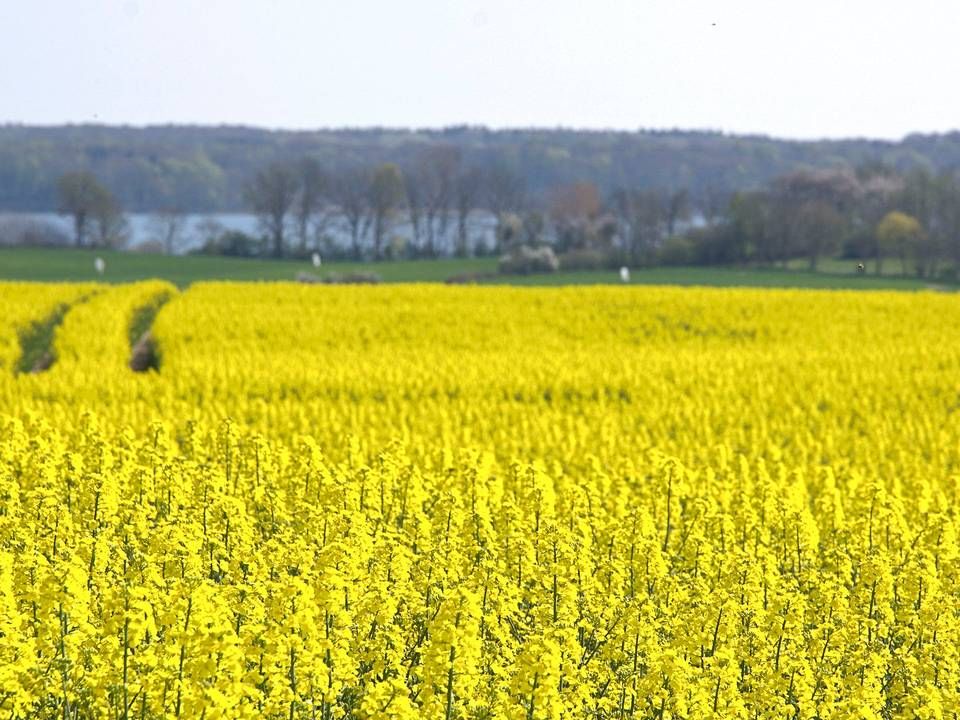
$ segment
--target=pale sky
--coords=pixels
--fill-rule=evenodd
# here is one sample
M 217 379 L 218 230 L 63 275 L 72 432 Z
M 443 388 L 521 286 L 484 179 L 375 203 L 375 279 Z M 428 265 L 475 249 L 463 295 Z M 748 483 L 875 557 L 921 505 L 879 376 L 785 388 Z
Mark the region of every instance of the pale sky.
M 454 124 L 485 124 L 493 127 L 662 128 L 707 129 L 800 138 L 859 136 L 896 139 L 908 133 L 944 131 L 960 127 L 960 99 L 955 72 L 960 68 L 960 2 L 949 0 L 575 0 L 0 0 L 0 122 L 55 124 L 66 122 L 243 124 L 280 128 L 387 126 L 437 127 Z

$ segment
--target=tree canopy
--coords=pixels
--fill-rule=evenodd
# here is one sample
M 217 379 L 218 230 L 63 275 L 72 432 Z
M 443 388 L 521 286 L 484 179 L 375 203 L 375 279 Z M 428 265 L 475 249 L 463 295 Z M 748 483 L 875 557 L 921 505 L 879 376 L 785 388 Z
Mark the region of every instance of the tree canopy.
M 394 163 L 403 169 L 413 167 L 430 147 L 444 157 L 456 152 L 465 167 L 480 167 L 522 179 L 525 191 L 545 201 L 556 188 L 591 182 L 604 196 L 621 187 L 688 189 L 693 205 L 706 209 L 713 195 L 729 196 L 734 191 L 758 188 L 773 178 L 801 168 L 857 167 L 869 163 L 883 164 L 902 170 L 918 166 L 937 171 L 960 165 L 960 133 L 909 136 L 900 142 L 853 140 L 803 142 L 708 132 L 660 131 L 589 131 L 562 129 L 495 130 L 464 126 L 430 130 L 372 128 L 305 131 L 273 131 L 244 127 L 153 126 L 147 127 L 80 125 L 45 127 L 0 125 L 0 210 L 49 211 L 57 208 L 57 179 L 67 172 L 83 169 L 94 173 L 128 211 L 148 212 L 172 206 L 188 213 L 243 210 L 245 185 L 258 170 L 275 162 L 297 162 L 310 157 L 334 174 L 348 167 Z M 515 211 L 516 188 L 501 184 L 501 196 L 489 198 L 494 212 Z M 434 163 L 442 173 L 444 163 Z

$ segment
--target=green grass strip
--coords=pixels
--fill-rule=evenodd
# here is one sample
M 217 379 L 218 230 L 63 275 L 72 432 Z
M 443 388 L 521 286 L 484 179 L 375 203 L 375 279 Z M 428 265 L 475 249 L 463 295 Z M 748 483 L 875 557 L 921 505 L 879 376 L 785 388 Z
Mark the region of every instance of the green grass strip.
M 172 292 L 162 292 L 155 296 L 146 304 L 135 310 L 128 331 L 128 337 L 131 350 L 130 368 L 138 372 L 143 372 L 149 370 L 159 370 L 160 359 L 150 334 L 150 330 L 157 314 L 164 304 L 172 298 Z
M 55 362 L 56 358 L 53 348 L 53 341 L 56 329 L 62 322 L 70 307 L 66 302 L 58 305 L 50 315 L 23 328 L 18 332 L 21 354 L 16 366 L 16 373 L 22 373 L 41 372 L 47 369 Z

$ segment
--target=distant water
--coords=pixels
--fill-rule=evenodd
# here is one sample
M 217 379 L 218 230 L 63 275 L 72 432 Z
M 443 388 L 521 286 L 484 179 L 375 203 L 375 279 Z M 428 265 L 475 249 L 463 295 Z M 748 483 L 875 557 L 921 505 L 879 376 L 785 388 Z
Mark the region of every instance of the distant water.
M 183 253 L 201 246 L 210 233 L 208 229 L 213 222 L 219 227 L 219 231 L 239 231 L 255 237 L 262 235 L 257 216 L 245 213 L 217 213 L 213 214 L 189 214 L 184 216 L 183 226 L 177 237 L 177 252 Z M 32 223 L 45 223 L 57 228 L 68 238 L 73 239 L 73 229 L 71 217 L 55 213 L 14 213 L 0 212 L 0 245 L 7 244 L 27 226 Z M 129 248 L 133 248 L 142 243 L 158 238 L 157 215 L 145 213 L 127 213 Z M 482 244 L 492 247 L 494 239 L 495 219 L 490 213 L 478 212 L 473 215 L 469 224 L 468 233 L 473 245 Z M 442 233 L 439 226 L 436 231 L 438 251 L 452 251 L 456 231 L 456 220 L 450 217 Z M 325 226 L 323 232 L 339 244 L 345 246 L 349 245 L 349 234 L 341 224 L 332 221 Z M 401 219 L 394 226 L 390 235 L 409 239 L 413 236 L 412 228 L 407 220 Z
M 181 253 L 202 245 L 205 236 L 203 229 L 204 225 L 212 222 L 216 223 L 225 231 L 239 231 L 255 236 L 259 234 L 257 217 L 242 213 L 222 213 L 220 214 L 189 214 L 184 216 L 183 228 L 178 234 L 178 248 Z M 51 225 L 62 231 L 68 238 L 73 239 L 73 226 L 71 217 L 54 213 L 0 213 L 0 232 L 6 227 L 19 228 L 28 223 L 37 221 Z M 129 213 L 125 215 L 128 225 L 128 249 L 158 237 L 156 215 L 144 213 Z

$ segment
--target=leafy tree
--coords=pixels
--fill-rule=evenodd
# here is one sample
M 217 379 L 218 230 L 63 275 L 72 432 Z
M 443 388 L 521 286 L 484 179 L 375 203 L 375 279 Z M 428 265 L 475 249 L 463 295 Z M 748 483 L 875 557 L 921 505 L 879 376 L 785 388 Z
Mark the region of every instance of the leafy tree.
M 876 260 L 876 274 L 880 274 L 882 270 L 881 259 L 885 254 L 896 253 L 900 259 L 903 273 L 907 275 L 907 259 L 915 250 L 917 244 L 923 236 L 922 226 L 916 218 L 900 211 L 892 211 L 883 218 L 878 225 L 875 233 L 878 241 L 879 250 Z
M 372 226 L 374 258 L 380 260 L 383 256 L 383 248 L 384 240 L 397 210 L 402 204 L 405 198 L 403 177 L 398 165 L 387 163 L 376 168 L 371 178 L 368 193 L 368 204 Z
M 94 232 L 94 244 L 99 247 L 112 248 L 123 247 L 129 239 L 129 224 L 119 204 L 111 193 L 107 192 L 100 197 L 95 205 L 92 217 Z
M 783 175 L 774 181 L 772 191 L 776 207 L 773 218 L 777 224 L 774 234 L 777 259 L 784 263 L 791 257 L 806 255 L 809 259 L 811 268 L 815 270 L 820 254 L 838 247 L 847 229 L 847 221 L 862 192 L 857 176 L 847 169 L 801 170 Z
M 954 274 L 960 269 L 960 181 L 954 171 L 942 174 L 938 184 L 938 205 L 940 216 L 939 228 L 942 234 L 941 252 L 952 262 Z
M 859 203 L 855 211 L 854 224 L 861 239 L 860 245 L 856 250 L 856 255 L 873 257 L 879 268 L 882 263 L 881 249 L 875 233 L 878 224 L 886 214 L 895 208 L 896 200 L 905 188 L 903 178 L 893 169 L 883 165 L 862 166 L 858 171 L 862 190 Z
M 498 250 L 502 252 L 509 252 L 523 244 L 524 240 L 524 226 L 523 219 L 518 215 L 514 213 L 503 213 L 497 217 L 496 234 L 496 241 Z
M 91 223 L 96 222 L 100 227 L 100 235 L 108 229 L 112 209 L 117 207 L 111 194 L 91 172 L 85 171 L 64 173 L 57 182 L 60 213 L 69 215 L 73 218 L 75 245 L 79 248 L 87 244 L 88 231 Z
M 715 249 L 711 254 L 714 262 L 740 262 L 758 259 L 762 262 L 771 263 L 776 259 L 773 216 L 775 209 L 769 194 L 765 191 L 735 193 L 730 200 L 728 211 L 728 232 L 716 231 L 706 234 L 705 239 L 713 242 Z
M 798 208 L 795 220 L 800 236 L 804 238 L 804 243 L 808 257 L 810 271 L 816 271 L 819 257 L 834 252 L 839 248 L 840 240 L 845 228 L 845 219 L 829 202 L 819 201 L 812 201 L 805 203 Z

